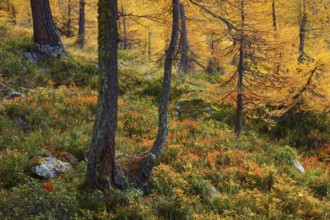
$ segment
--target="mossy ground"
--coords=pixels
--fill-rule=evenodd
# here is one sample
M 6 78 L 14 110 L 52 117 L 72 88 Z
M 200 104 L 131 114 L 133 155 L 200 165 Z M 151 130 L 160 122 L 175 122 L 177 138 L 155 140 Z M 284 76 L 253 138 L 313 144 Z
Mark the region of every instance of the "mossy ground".
M 69 57 L 36 65 L 21 59 L 23 52 L 32 45 L 30 32 L 11 27 L 1 26 L 0 51 L 2 99 L 10 89 L 26 94 L 27 98 L 0 102 L 0 219 L 330 219 L 330 144 L 313 151 L 303 151 L 294 149 L 281 142 L 276 142 L 252 130 L 238 138 L 233 133 L 231 129 L 232 114 L 230 105 L 200 101 L 208 80 L 200 76 L 189 76 L 182 85 L 174 76 L 173 93 L 170 109 L 170 124 L 168 142 L 150 178 L 151 192 L 147 195 L 133 189 L 122 192 L 113 189 L 109 195 L 100 191 L 82 192 L 78 189 L 83 182 L 88 150 L 91 138 L 97 95 L 97 68 L 96 51 L 79 50 L 73 47 L 69 49 Z M 130 51 L 120 51 L 120 84 L 119 117 L 117 141 L 117 152 L 118 162 L 124 163 L 128 156 L 133 156 L 148 149 L 153 141 L 157 130 L 157 97 L 160 90 L 162 71 L 142 56 Z M 31 175 L 30 170 L 40 157 L 50 154 L 64 160 L 64 153 L 69 153 L 78 159 L 78 163 L 68 172 L 55 179 L 47 180 L 34 179 Z M 29 131 L 24 132 L 19 126 L 15 126 L 11 120 L 16 117 L 22 117 L 30 126 Z M 306 171 L 303 175 L 292 166 L 292 159 L 298 157 Z M 179 102 L 184 107 L 177 117 L 176 107 Z

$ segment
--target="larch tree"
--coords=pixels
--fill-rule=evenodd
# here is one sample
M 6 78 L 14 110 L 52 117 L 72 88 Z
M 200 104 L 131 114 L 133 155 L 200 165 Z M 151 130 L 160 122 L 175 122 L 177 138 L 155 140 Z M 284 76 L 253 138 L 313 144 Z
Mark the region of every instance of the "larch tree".
M 226 96 L 236 95 L 235 99 L 236 103 L 235 129 L 235 133 L 238 137 L 242 132 L 243 118 L 243 110 L 247 102 L 251 103 L 262 96 L 258 91 L 261 87 L 266 88 L 274 88 L 280 81 L 268 70 L 271 70 L 267 53 L 269 52 L 269 44 L 267 36 L 270 32 L 271 26 L 271 16 L 266 13 L 270 5 L 265 4 L 259 1 L 233 0 L 227 0 L 220 3 L 217 1 L 212 1 L 202 2 L 194 0 L 189 1 L 197 6 L 207 15 L 217 20 L 220 24 L 226 26 L 220 39 L 231 43 L 224 49 L 225 53 L 233 56 L 232 66 L 229 70 L 231 73 L 228 79 L 222 85 L 223 89 L 226 86 L 233 86 L 233 83 L 236 79 L 235 88 L 227 93 Z
M 56 27 L 53 20 L 49 3 L 49 0 L 31 0 L 32 15 L 33 19 L 34 41 L 37 47 L 37 52 L 47 57 L 52 58 L 61 57 L 66 55 L 60 36 L 57 31 Z
M 178 39 L 179 25 L 179 0 L 172 0 L 173 19 L 171 40 L 166 55 L 164 67 L 164 71 L 163 86 L 159 104 L 159 114 L 158 131 L 156 139 L 151 149 L 147 152 L 135 157 L 122 167 L 117 164 L 115 160 L 116 146 L 115 140 L 117 124 L 118 100 L 118 65 L 117 54 L 119 38 L 118 33 L 118 25 L 117 21 L 118 15 L 118 5 L 117 0 L 99 0 L 98 7 L 98 21 L 99 35 L 98 39 L 99 47 L 99 53 L 98 51 L 100 72 L 99 81 L 99 93 L 92 139 L 89 155 L 86 176 L 86 183 L 88 187 L 106 190 L 113 187 L 121 189 L 131 186 L 145 190 L 147 189 L 147 181 L 150 176 L 156 160 L 159 156 L 166 143 L 168 131 L 168 108 L 172 76 L 172 64 L 175 54 Z

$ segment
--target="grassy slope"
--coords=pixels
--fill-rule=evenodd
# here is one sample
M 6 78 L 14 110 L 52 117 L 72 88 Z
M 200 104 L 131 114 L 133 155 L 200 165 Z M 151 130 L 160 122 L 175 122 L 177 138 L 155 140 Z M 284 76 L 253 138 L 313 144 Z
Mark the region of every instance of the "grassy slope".
M 208 114 L 192 105 L 190 115 L 198 121 L 189 119 L 189 111 L 185 110 L 184 117 L 177 118 L 174 111 L 177 100 L 197 99 L 203 97 L 203 88 L 208 84 L 202 77 L 188 78 L 184 86 L 174 82 L 170 114 L 170 128 L 168 144 L 153 172 L 151 180 L 152 192 L 145 196 L 135 189 L 122 192 L 113 190 L 109 196 L 98 191 L 87 193 L 80 193 L 78 189 L 83 180 L 87 154 L 91 137 L 97 93 L 95 89 L 97 83 L 95 51 L 69 49 L 71 56 L 62 60 L 36 65 L 21 60 L 21 55 L 31 44 L 29 32 L 10 27 L 1 26 L 0 50 L 1 98 L 12 88 L 28 95 L 26 99 L 17 99 L 10 101 L 2 101 L 0 108 L 0 219 L 27 219 L 71 218 L 82 219 L 259 219 L 323 219 L 330 218 L 330 174 L 329 161 L 330 147 L 310 153 L 298 156 L 306 169 L 306 174 L 301 174 L 292 167 L 292 159 L 297 156 L 295 150 L 287 146 L 280 146 L 253 133 L 238 139 L 233 135 L 230 127 L 223 122 L 198 116 Z M 120 51 L 120 106 L 118 136 L 118 162 L 124 162 L 128 155 L 134 155 L 150 147 L 156 133 L 157 117 L 156 99 L 161 83 L 161 71 L 154 67 L 142 56 L 129 52 Z M 48 180 L 39 180 L 31 177 L 30 170 L 40 157 L 51 154 L 65 161 L 67 152 L 74 155 L 79 161 L 72 170 L 56 179 Z M 16 117 L 21 117 L 29 123 L 31 131 L 24 133 L 21 128 L 13 126 L 12 119 Z

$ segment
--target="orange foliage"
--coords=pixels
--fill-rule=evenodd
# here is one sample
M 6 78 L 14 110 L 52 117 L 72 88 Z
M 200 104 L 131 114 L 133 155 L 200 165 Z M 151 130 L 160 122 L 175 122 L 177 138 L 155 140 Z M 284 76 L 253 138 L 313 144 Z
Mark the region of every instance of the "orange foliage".
M 48 182 L 44 182 L 42 185 L 44 189 L 48 192 L 52 192 L 54 189 L 54 185 L 53 187 L 52 183 L 47 181 Z

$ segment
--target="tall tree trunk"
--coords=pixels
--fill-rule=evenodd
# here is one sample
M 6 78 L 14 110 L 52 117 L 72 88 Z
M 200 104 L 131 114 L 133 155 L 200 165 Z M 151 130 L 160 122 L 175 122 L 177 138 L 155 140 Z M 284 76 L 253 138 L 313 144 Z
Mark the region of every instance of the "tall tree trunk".
M 172 0 L 173 19 L 172 24 L 172 30 L 170 43 L 168 49 L 166 50 L 166 54 L 164 66 L 164 71 L 163 84 L 162 91 L 159 103 L 158 114 L 158 131 L 157 136 L 150 151 L 143 154 L 135 159 L 132 160 L 127 163 L 124 168 L 126 174 L 135 187 L 142 189 L 144 191 L 148 190 L 148 186 L 146 182 L 150 176 L 153 168 L 155 164 L 156 160 L 159 156 L 165 145 L 167 140 L 168 130 L 168 108 L 170 96 L 170 92 L 172 76 L 172 64 L 175 57 L 176 46 L 178 42 L 179 28 L 179 0 Z
M 180 41 L 181 47 L 181 56 L 179 66 L 179 72 L 187 73 L 189 68 L 189 64 L 188 55 L 189 47 L 187 35 L 186 19 L 185 16 L 184 6 L 181 2 L 180 5 L 180 11 L 181 29 L 181 43 Z
M 244 69 L 243 64 L 244 66 L 244 57 L 243 46 L 241 45 L 239 54 L 238 73 L 237 93 L 237 105 L 236 114 L 235 129 L 235 133 L 238 137 L 239 136 L 242 130 L 242 126 L 243 110 L 243 83 Z
M 92 139 L 86 173 L 86 182 L 88 187 L 95 188 L 108 189 L 114 187 L 121 189 L 127 187 L 128 184 L 143 190 L 150 175 L 155 162 L 164 146 L 166 142 L 168 129 L 168 106 L 172 74 L 172 63 L 174 58 L 176 46 L 178 38 L 179 24 L 179 0 L 172 0 L 173 4 L 173 23 L 172 36 L 170 46 L 166 53 L 164 73 L 163 89 L 159 105 L 159 121 L 157 138 L 150 151 L 139 156 L 130 161 L 121 169 L 115 164 L 115 139 L 117 123 L 118 99 L 118 73 L 117 46 L 118 40 L 117 29 L 117 0 L 99 0 L 98 10 L 99 14 L 99 64 L 100 70 L 99 89 L 99 93 Z M 123 174 L 127 177 L 123 179 Z
M 68 14 L 66 26 L 66 35 L 67 37 L 71 37 L 73 36 L 72 27 L 72 19 L 71 15 L 72 11 L 72 7 L 71 0 L 69 0 L 68 3 Z
M 31 0 L 32 15 L 33 19 L 34 37 L 34 41 L 37 46 L 38 52 L 48 57 L 52 58 L 64 56 L 66 55 L 64 48 L 59 35 L 57 32 L 52 16 L 49 3 L 49 0 Z
M 236 114 L 235 129 L 235 133 L 238 137 L 239 136 L 242 130 L 243 110 L 243 92 L 244 86 L 243 82 L 244 72 L 244 59 L 245 55 L 244 48 L 244 39 L 245 17 L 244 4 L 244 0 L 241 0 L 241 30 L 239 55 L 238 72 L 237 93 L 237 105 Z
M 123 183 L 120 177 L 120 172 L 115 162 L 115 140 L 117 124 L 118 100 L 118 73 L 117 46 L 118 42 L 117 17 L 117 0 L 99 0 L 98 7 L 98 27 L 99 33 L 98 42 L 99 46 L 98 55 L 100 72 L 99 81 L 99 92 L 92 140 L 90 148 L 89 157 L 87 167 L 86 177 L 87 185 L 92 188 L 99 188 L 103 189 L 112 187 L 123 188 Z
M 301 0 L 300 0 L 299 5 L 299 44 L 299 54 L 298 61 L 301 63 L 305 60 L 309 58 L 305 52 L 305 47 L 306 29 L 307 20 L 306 5 L 306 0 L 303 0 L 303 4 L 301 7 Z
M 178 40 L 179 26 L 179 0 L 172 0 L 173 8 L 173 14 L 172 31 L 170 44 L 166 52 L 164 67 L 164 72 L 163 87 L 159 103 L 158 131 L 156 139 L 152 147 L 151 151 L 157 158 L 160 154 L 166 143 L 168 132 L 168 107 L 170 96 L 170 92 L 172 76 L 172 65 L 175 55 L 176 48 Z
M 79 26 L 78 33 L 77 44 L 81 47 L 79 48 L 83 48 L 85 43 L 85 0 L 80 0 L 79 5 Z

